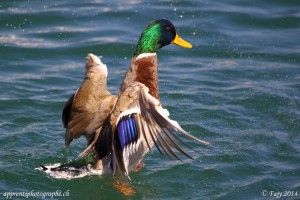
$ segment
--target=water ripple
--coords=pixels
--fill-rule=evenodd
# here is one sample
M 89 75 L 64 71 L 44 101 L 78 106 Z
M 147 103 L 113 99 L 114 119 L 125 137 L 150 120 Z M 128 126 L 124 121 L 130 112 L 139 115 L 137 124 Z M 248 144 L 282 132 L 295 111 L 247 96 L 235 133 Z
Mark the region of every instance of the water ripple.
M 116 199 L 124 198 L 111 185 L 113 180 L 108 177 L 90 177 L 69 181 L 51 179 L 33 169 L 41 164 L 63 162 L 76 156 L 86 145 L 84 138 L 72 142 L 71 150 L 67 153 L 64 146 L 64 130 L 61 123 L 61 112 L 65 102 L 81 83 L 84 73 L 87 52 L 102 56 L 103 62 L 107 64 L 109 73 L 108 84 L 110 91 L 116 95 L 141 32 L 149 21 L 163 17 L 170 19 L 175 25 L 179 34 L 194 45 L 192 49 L 183 49 L 173 44 L 158 51 L 160 96 L 163 104 L 170 112 L 172 118 L 180 122 L 183 128 L 195 136 L 209 141 L 212 145 L 206 148 L 189 141 L 186 142 L 202 154 L 194 156 L 196 160 L 171 161 L 161 155 L 155 150 L 145 158 L 145 167 L 140 172 L 131 174 L 131 183 L 137 192 L 133 199 L 265 199 L 261 194 L 262 190 L 273 191 L 295 190 L 299 192 L 300 112 L 300 73 L 299 69 L 300 55 L 298 39 L 299 28 L 300 6 L 298 2 L 268 1 L 240 2 L 232 0 L 227 2 L 209 1 L 144 1 L 134 0 L 125 2 L 83 1 L 23 1 L 3 1 L 0 6 L 0 51 L 1 55 L 0 70 L 0 143 L 1 147 L 0 154 L 0 191 L 39 191 L 70 190 L 71 199 L 93 199 L 106 196 Z

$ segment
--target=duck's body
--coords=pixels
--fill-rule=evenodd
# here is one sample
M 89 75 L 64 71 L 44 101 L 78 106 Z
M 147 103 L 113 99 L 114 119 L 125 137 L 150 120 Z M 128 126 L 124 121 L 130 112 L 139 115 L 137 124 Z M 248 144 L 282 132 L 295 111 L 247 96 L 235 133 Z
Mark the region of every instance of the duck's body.
M 85 159 L 89 161 L 84 164 L 91 164 L 93 169 L 98 170 L 104 173 L 120 173 L 128 176 L 129 172 L 134 170 L 144 157 L 147 152 L 155 145 L 160 152 L 166 154 L 172 158 L 181 159 L 175 152 L 179 152 L 187 157 L 192 158 L 178 144 L 184 144 L 178 135 L 182 135 L 195 140 L 201 143 L 208 144 L 207 142 L 200 140 L 183 130 L 176 121 L 170 120 L 168 111 L 162 107 L 159 96 L 158 85 L 157 58 L 156 51 L 160 48 L 171 43 L 174 43 L 187 48 L 192 46 L 183 40 L 178 36 L 172 23 L 164 19 L 153 21 L 145 30 L 141 36 L 135 52 L 128 70 L 125 76 L 117 96 L 111 95 L 107 90 L 106 86 L 107 70 L 105 65 L 93 55 L 89 54 L 86 74 L 90 74 L 84 81 L 75 95 L 71 96 L 65 107 L 63 114 L 63 122 L 66 129 L 66 145 L 68 146 L 72 139 L 84 135 L 88 138 L 89 144 L 86 150 L 79 155 L 78 159 Z M 89 73 L 93 69 L 97 69 Z

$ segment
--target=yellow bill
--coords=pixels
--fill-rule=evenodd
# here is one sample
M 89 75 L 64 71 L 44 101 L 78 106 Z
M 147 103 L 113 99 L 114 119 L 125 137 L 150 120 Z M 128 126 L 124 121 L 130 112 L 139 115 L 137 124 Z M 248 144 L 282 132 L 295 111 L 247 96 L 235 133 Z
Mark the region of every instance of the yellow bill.
M 174 44 L 181 46 L 185 48 L 192 48 L 192 45 L 188 42 L 184 40 L 177 34 L 176 33 L 175 39 L 171 42 Z

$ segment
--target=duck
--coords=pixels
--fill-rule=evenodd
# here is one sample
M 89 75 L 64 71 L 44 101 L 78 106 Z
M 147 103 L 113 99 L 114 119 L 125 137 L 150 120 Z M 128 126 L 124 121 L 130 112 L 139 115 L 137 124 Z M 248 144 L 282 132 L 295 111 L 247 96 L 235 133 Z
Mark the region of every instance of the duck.
M 191 44 L 180 37 L 177 32 L 173 24 L 168 20 L 164 18 L 150 22 L 141 34 L 129 66 L 119 90 L 118 94 L 114 95 L 107 90 L 107 66 L 101 62 L 100 58 L 92 54 L 88 54 L 87 58 L 86 71 L 84 79 L 81 85 L 65 104 L 62 114 L 62 122 L 65 129 L 66 127 L 65 144 L 68 149 L 72 141 L 82 136 L 86 138 L 88 146 L 74 161 L 64 164 L 50 170 L 52 171 L 65 169 L 69 166 L 75 166 L 75 163 L 81 163 L 80 166 L 86 165 L 90 165 L 93 170 L 97 170 L 104 174 L 110 174 L 114 175 L 119 174 L 129 178 L 129 173 L 135 171 L 143 166 L 143 159 L 149 151 L 152 151 L 154 147 L 162 154 L 167 156 L 172 159 L 182 160 L 181 155 L 190 159 L 194 159 L 184 148 L 188 148 L 196 152 L 197 151 L 185 143 L 181 138 L 184 137 L 195 141 L 200 144 L 209 145 L 209 143 L 194 136 L 181 128 L 178 122 L 170 118 L 169 111 L 163 107 L 159 96 L 157 51 L 163 47 L 168 45 L 173 44 L 186 48 L 192 48 Z

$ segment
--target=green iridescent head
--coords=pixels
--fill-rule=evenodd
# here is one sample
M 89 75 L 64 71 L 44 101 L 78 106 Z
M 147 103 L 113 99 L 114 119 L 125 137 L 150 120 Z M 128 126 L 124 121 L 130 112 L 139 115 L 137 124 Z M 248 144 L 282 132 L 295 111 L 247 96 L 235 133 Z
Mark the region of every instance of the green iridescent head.
M 168 45 L 172 43 L 186 48 L 190 48 L 193 46 L 192 45 L 181 38 L 179 36 L 176 32 L 174 25 L 169 21 L 165 19 L 159 19 L 150 23 L 145 29 L 141 35 L 136 49 L 134 55 L 135 56 L 136 56 L 143 53 L 155 53 L 156 51 L 164 46 Z

